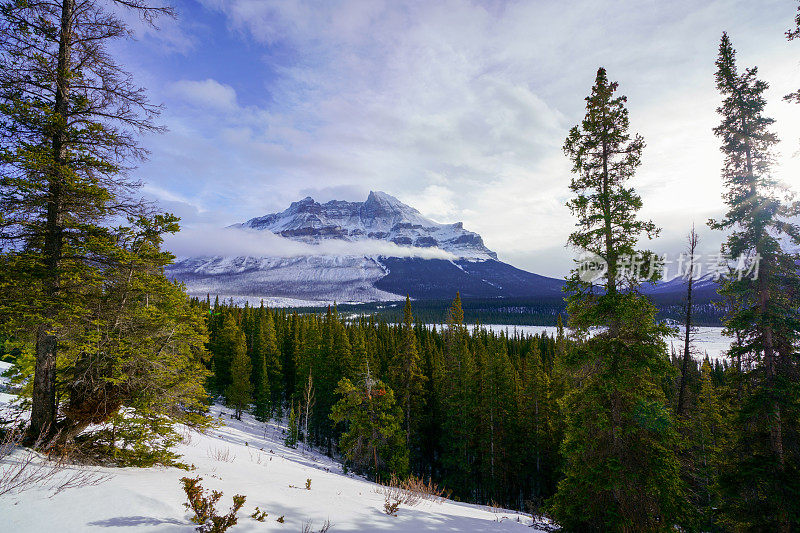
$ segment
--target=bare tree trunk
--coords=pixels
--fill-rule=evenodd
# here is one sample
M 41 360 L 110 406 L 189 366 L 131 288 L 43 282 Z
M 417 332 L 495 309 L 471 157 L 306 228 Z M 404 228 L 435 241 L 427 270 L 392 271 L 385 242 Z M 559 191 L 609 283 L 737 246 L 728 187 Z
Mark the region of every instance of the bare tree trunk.
M 688 240 L 689 261 L 688 272 L 686 313 L 685 318 L 685 333 L 683 358 L 681 370 L 681 377 L 679 393 L 677 405 L 677 415 L 680 417 L 684 415 L 686 399 L 686 386 L 688 367 L 690 358 L 692 319 L 692 309 L 693 303 L 692 296 L 695 254 L 698 241 L 698 236 L 693 225 Z

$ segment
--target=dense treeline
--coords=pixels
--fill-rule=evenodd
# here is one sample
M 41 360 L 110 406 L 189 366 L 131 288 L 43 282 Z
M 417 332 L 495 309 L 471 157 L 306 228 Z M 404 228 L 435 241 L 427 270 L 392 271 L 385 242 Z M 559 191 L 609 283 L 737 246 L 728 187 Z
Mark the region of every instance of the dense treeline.
M 525 501 L 552 494 L 557 473 L 556 400 L 550 385 L 558 350 L 564 351 L 565 337 L 507 335 L 466 328 L 458 298 L 445 325 L 430 326 L 412 320 L 410 303 L 406 303 L 406 321 L 394 325 L 371 315 L 346 320 L 333 308 L 322 314 L 300 314 L 257 307 L 240 308 L 218 303 L 209 306 L 210 351 L 214 376 L 209 388 L 229 398 L 238 381 L 249 381 L 250 403 L 256 406 L 265 401 L 272 416 L 296 413 L 300 440 L 332 453 L 346 433 L 353 431 L 353 419 L 340 415 L 338 425 L 330 415 L 337 404 L 355 388 L 365 398 L 391 398 L 385 409 L 384 423 L 395 428 L 399 438 L 389 437 L 393 447 L 383 447 L 383 456 L 366 462 L 361 470 L 376 477 L 412 472 L 441 481 L 460 497 L 474 501 L 494 500 L 521 506 Z M 244 339 L 249 363 L 236 369 L 237 339 Z M 313 388 L 313 407 L 306 409 L 309 385 Z M 362 458 L 353 457 L 350 463 L 358 469 Z M 255 391 L 268 391 L 268 399 Z
M 487 299 L 471 298 L 462 300 L 465 322 L 469 324 L 491 324 L 556 326 L 559 316 L 566 316 L 566 304 L 562 298 L 550 300 L 544 299 L 517 298 Z M 697 297 L 694 304 L 695 326 L 721 326 L 726 311 L 720 305 L 721 297 L 713 291 L 713 294 L 702 294 Z M 399 322 L 403 316 L 403 302 L 376 302 L 378 303 L 344 304 L 338 306 L 340 313 L 346 315 L 375 314 L 390 322 Z M 684 314 L 684 298 L 681 293 L 665 295 L 660 294 L 652 298 L 658 310 L 657 320 L 682 323 Z M 431 323 L 439 323 L 445 319 L 450 304 L 450 300 L 414 300 L 414 314 L 420 322 Z M 325 310 L 319 307 L 296 308 L 299 313 L 318 313 Z
M 390 324 L 375 316 L 345 318 L 332 307 L 322 314 L 300 314 L 287 310 L 202 302 L 208 308 L 211 358 L 214 377 L 208 386 L 214 393 L 227 398 L 236 382 L 247 381 L 251 394 L 247 402 L 256 410 L 264 402 L 268 416 L 290 419 L 299 441 L 327 452 L 345 454 L 350 467 L 378 478 L 394 473 L 431 477 L 461 499 L 484 503 L 495 502 L 520 508 L 539 506 L 554 493 L 563 468 L 559 448 L 563 438 L 565 415 L 561 403 L 578 382 L 566 365 L 567 354 L 574 345 L 560 327 L 556 335 L 524 335 L 464 326 L 460 299 L 455 298 L 446 323 L 432 326 L 412 320 L 412 303 L 405 302 L 406 321 Z M 354 432 L 353 424 L 366 424 L 355 416 L 329 416 L 355 391 L 364 410 L 369 402 L 391 395 L 391 405 L 384 407 L 379 429 L 390 429 L 386 442 L 373 443 L 379 454 L 376 466 L 374 454 L 353 451 L 345 434 Z M 708 416 L 709 403 L 719 407 L 723 388 L 730 382 L 733 369 L 722 362 L 693 362 L 687 377 L 692 417 Z M 677 401 L 679 357 L 661 385 L 664 397 Z M 249 364 L 238 366 L 245 376 L 231 371 L 243 348 Z M 313 390 L 312 406 L 306 411 L 309 383 Z M 706 450 L 692 439 L 685 444 Z M 371 433 L 365 431 L 363 440 L 369 441 Z M 366 389 L 372 385 L 372 400 Z M 269 391 L 268 398 L 257 391 Z

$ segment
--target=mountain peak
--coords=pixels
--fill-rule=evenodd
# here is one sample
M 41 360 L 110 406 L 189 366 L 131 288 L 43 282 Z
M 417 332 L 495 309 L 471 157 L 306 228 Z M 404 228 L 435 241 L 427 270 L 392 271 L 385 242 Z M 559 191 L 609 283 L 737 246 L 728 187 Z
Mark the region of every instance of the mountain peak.
M 419 211 L 386 192 L 371 190 L 365 202 L 352 202 L 333 200 L 320 204 L 309 196 L 293 203 L 283 212 L 270 214 L 252 219 L 237 226 L 259 230 L 267 230 L 287 238 L 318 245 L 322 240 L 336 239 L 348 241 L 381 240 L 392 242 L 400 246 L 423 248 L 439 248 L 459 257 L 478 259 L 496 259 L 496 254 L 485 247 L 480 235 L 464 229 L 462 223 L 440 224 L 423 216 Z
M 375 202 L 385 203 L 389 204 L 407 206 L 395 197 L 386 193 L 382 191 L 370 191 L 366 203 Z

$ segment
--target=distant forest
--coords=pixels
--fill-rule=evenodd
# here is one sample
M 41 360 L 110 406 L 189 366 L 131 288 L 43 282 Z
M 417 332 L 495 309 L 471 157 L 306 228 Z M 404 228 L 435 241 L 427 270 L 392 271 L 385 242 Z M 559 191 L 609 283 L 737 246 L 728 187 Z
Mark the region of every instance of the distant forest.
M 560 314 L 565 321 L 567 317 L 566 302 L 562 299 L 495 298 L 491 299 L 462 299 L 465 323 L 555 326 Z M 360 304 L 340 304 L 336 306 L 342 315 L 377 315 L 389 322 L 400 322 L 403 317 L 403 302 L 373 302 Z M 421 323 L 440 324 L 445 322 L 452 300 L 415 300 L 414 305 L 415 316 Z M 658 310 L 657 320 L 682 322 L 685 316 L 685 296 L 671 294 L 651 296 Z M 725 310 L 710 298 L 693 301 L 693 318 L 696 326 L 721 326 Z M 316 313 L 326 306 L 289 309 L 301 313 Z

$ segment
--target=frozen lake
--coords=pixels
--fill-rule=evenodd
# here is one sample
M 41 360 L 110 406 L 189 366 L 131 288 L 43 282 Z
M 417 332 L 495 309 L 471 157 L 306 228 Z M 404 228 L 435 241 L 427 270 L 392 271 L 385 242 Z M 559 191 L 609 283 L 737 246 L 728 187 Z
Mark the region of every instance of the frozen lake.
M 724 352 L 728 349 L 731 343 L 731 339 L 722 335 L 722 327 L 698 327 L 694 336 L 693 346 L 696 353 L 696 357 L 703 358 L 706 354 L 713 360 L 722 357 Z M 496 332 L 505 331 L 513 332 L 515 329 L 524 334 L 540 334 L 544 332 L 551 336 L 556 334 L 556 326 L 536 326 L 516 325 L 518 326 L 489 324 L 483 326 Z M 683 332 L 678 335 L 667 339 L 668 346 L 670 345 L 674 346 L 676 352 L 681 353 L 683 345 Z

